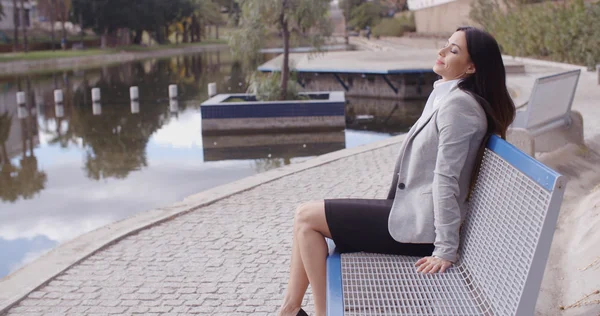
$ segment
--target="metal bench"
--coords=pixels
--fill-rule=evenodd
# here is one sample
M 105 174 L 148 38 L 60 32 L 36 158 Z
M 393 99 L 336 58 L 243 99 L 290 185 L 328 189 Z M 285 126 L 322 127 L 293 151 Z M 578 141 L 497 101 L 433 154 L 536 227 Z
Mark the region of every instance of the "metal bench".
M 507 135 L 507 140 L 532 157 L 536 152 L 548 152 L 570 143 L 583 144 L 583 119 L 580 113 L 571 109 L 581 70 L 575 70 L 539 78 L 535 82 L 526 109 L 517 111 L 515 120 L 509 129 Z
M 347 315 L 500 315 L 533 315 L 566 184 L 566 179 L 500 138 L 493 136 L 488 142 L 467 215 L 461 229 L 461 243 L 458 262 L 443 274 L 424 274 L 416 272 L 415 262 L 421 258 L 365 253 L 338 253 L 332 250 L 327 260 L 327 316 Z

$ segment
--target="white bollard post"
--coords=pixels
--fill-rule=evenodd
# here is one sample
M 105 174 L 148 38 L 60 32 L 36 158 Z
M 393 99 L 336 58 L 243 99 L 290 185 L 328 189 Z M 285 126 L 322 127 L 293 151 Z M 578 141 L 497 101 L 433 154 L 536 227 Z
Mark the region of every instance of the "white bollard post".
M 101 115 L 102 113 L 102 108 L 101 103 L 97 102 L 94 102 L 93 105 L 93 115 Z
M 101 101 L 101 93 L 100 88 L 94 88 L 90 91 L 92 91 L 92 100 L 95 104 L 96 103 Z
M 173 85 L 169 85 L 169 98 L 172 99 L 177 99 L 178 95 L 178 90 L 177 85 L 171 84 Z
M 136 114 L 139 113 L 140 109 L 140 106 L 138 101 L 131 101 L 131 112 L 132 114 Z
M 27 108 L 23 105 L 19 105 L 17 111 L 17 117 L 20 119 L 24 119 L 28 117 L 28 113 Z
M 139 90 L 137 86 L 134 86 L 130 87 L 130 100 L 133 101 L 138 101 L 139 99 Z
M 170 110 L 170 112 L 175 113 L 179 112 L 178 111 L 178 101 L 176 100 L 170 100 L 169 106 Z
M 64 115 L 64 106 L 59 103 L 58 102 L 55 106 L 55 117 L 60 118 L 62 118 Z
M 54 91 L 54 98 L 55 104 L 62 104 L 64 100 L 63 95 L 63 91 L 61 89 L 57 89 L 55 90 Z
M 216 83 L 209 83 L 208 86 L 208 96 L 211 97 L 215 96 L 217 93 L 217 88 Z
M 596 66 L 598 83 L 600 86 L 600 64 L 597 64 Z
M 17 104 L 20 105 L 24 105 L 26 103 L 26 99 L 25 92 L 20 91 L 16 93 Z

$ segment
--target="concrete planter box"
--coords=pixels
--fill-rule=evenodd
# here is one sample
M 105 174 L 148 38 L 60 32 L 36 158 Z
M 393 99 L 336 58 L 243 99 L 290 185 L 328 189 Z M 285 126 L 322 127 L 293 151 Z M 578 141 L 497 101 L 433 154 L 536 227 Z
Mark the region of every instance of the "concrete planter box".
M 345 99 L 344 92 L 312 92 L 300 94 L 310 96 L 311 100 L 277 101 L 271 101 L 267 102 L 257 101 L 253 95 L 245 94 L 221 94 L 214 97 L 201 104 L 202 122 L 203 135 L 215 135 L 249 133 L 261 133 L 267 131 L 275 132 L 280 131 L 315 131 L 338 130 L 345 128 Z
M 246 160 L 272 158 L 287 158 L 317 156 L 331 152 L 340 150 L 345 148 L 345 134 L 343 130 L 336 131 L 293 133 L 283 133 L 275 134 L 271 133 L 257 134 L 259 133 L 232 135 L 217 135 L 207 136 L 203 135 L 203 143 L 204 161 L 216 161 L 238 159 Z

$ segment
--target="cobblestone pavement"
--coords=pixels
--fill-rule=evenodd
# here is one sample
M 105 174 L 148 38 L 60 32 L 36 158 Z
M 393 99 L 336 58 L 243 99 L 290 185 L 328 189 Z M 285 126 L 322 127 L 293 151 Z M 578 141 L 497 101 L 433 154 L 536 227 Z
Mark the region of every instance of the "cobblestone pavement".
M 399 144 L 355 155 L 291 175 L 238 194 L 128 237 L 84 260 L 39 289 L 8 311 L 8 316 L 37 315 L 275 315 L 285 291 L 291 250 L 293 215 L 296 206 L 302 202 L 315 199 L 348 197 L 385 198 Z M 314 311 L 308 294 L 304 304 L 309 312 Z

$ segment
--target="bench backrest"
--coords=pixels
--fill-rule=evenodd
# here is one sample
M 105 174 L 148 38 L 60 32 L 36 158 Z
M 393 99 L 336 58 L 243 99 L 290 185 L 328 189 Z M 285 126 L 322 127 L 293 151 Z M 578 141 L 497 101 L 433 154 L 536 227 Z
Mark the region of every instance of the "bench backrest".
M 489 141 L 475 187 L 469 203 L 469 210 L 462 228 L 461 239 L 460 262 L 476 293 L 483 296 L 482 304 L 491 304 L 482 308 L 492 315 L 533 315 L 557 220 L 566 182 L 565 178 L 517 149 L 497 136 L 493 136 Z
M 560 119 L 567 119 L 569 115 L 576 90 L 581 70 L 575 70 L 544 77 L 538 78 L 535 83 L 528 102 L 525 126 L 526 129 L 532 129 L 544 124 Z

